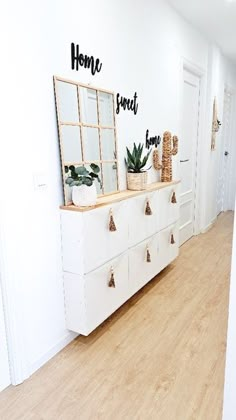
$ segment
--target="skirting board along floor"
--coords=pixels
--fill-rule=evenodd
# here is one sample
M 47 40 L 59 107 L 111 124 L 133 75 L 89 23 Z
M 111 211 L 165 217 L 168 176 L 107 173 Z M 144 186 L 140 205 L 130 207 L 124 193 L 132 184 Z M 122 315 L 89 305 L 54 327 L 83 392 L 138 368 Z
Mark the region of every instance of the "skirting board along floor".
M 221 420 L 225 358 L 232 233 L 233 223 L 233 212 L 228 212 L 220 216 L 212 228 L 206 233 L 193 238 L 183 245 L 178 259 L 145 287 L 88 337 L 78 337 L 30 378 L 18 387 L 10 387 L 0 394 L 0 420 L 70 420 L 74 419 L 131 420 Z

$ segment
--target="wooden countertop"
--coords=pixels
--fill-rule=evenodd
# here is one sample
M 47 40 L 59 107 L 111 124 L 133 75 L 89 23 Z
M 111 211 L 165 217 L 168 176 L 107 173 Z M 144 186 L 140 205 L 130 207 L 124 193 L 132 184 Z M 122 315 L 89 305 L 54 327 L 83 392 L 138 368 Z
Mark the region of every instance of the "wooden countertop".
M 140 195 L 146 193 L 151 192 L 171 186 L 180 183 L 180 180 L 174 180 L 176 181 L 168 182 L 157 182 L 148 184 L 146 189 L 144 190 L 139 191 L 125 190 L 112 194 L 104 196 L 98 198 L 96 205 L 87 207 L 80 207 L 73 205 L 64 205 L 60 206 L 60 209 L 72 211 L 76 211 L 83 212 L 88 211 L 107 205 L 111 204 Z

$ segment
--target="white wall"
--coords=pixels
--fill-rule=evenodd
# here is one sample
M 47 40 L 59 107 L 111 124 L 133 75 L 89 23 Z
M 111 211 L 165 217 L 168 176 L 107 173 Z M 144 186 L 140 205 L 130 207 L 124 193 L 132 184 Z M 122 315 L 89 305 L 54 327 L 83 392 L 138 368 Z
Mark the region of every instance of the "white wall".
M 106 0 L 76 0 L 52 2 L 44 0 L 23 0 L 19 2 L 11 0 L 4 5 L 6 13 L 1 13 L 1 27 L 4 32 L 2 37 L 3 75 L 1 82 L 1 95 L 4 107 L 4 124 L 5 133 L 0 152 L 1 168 L 5 176 L 1 177 L 3 218 L 0 223 L 5 225 L 6 256 L 11 265 L 11 287 L 17 287 L 19 297 L 15 313 L 21 313 L 21 338 L 27 347 L 24 354 L 28 375 L 73 337 L 65 330 L 60 242 L 59 206 L 63 202 L 62 194 L 58 142 L 52 78 L 53 74 L 110 89 L 131 98 L 137 90 L 139 107 L 137 117 L 128 112 L 121 112 L 117 119 L 121 182 L 121 187 L 125 189 L 125 173 L 123 159 L 126 145 L 131 145 L 133 141 L 144 141 L 146 129 L 150 129 L 150 135 L 160 134 L 167 129 L 178 135 L 181 128 L 180 92 L 181 86 L 181 65 L 183 57 L 200 67 L 210 81 L 216 64 L 218 70 L 211 83 L 207 101 L 214 96 L 216 89 L 220 94 L 221 101 L 225 75 L 228 66 L 222 71 L 222 58 L 220 52 L 211 50 L 208 42 L 181 18 L 162 0 L 137 1 L 129 0 L 116 1 Z M 79 43 L 82 52 L 99 57 L 103 64 L 102 71 L 93 77 L 85 68 L 77 72 L 70 70 L 70 42 Z M 206 183 L 205 199 L 210 195 L 212 204 L 215 199 L 215 178 L 216 164 L 209 152 L 203 161 L 203 172 L 211 164 L 211 174 Z M 43 173 L 47 186 L 39 190 L 34 190 L 34 176 Z M 214 206 L 205 212 L 204 227 L 210 223 L 214 217 Z M 211 116 L 208 111 L 205 123 L 209 131 Z M 150 173 L 150 181 L 154 181 L 157 176 L 154 171 Z M 210 146 L 210 132 L 205 137 Z

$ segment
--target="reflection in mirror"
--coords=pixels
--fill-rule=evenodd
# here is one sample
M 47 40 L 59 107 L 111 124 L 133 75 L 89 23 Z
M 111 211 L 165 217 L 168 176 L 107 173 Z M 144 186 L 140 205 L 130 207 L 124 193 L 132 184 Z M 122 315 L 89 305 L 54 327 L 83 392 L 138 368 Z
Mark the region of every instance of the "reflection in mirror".
M 99 113 L 100 125 L 105 126 L 114 126 L 114 122 L 113 105 L 113 95 L 109 93 L 99 91 Z
M 104 163 L 102 164 L 103 174 L 104 194 L 108 194 L 117 191 L 118 187 L 117 182 L 117 163 L 112 163 L 114 162 L 110 163 Z
M 97 128 L 85 127 L 82 128 L 83 132 L 83 136 L 84 154 L 84 160 L 87 161 L 91 161 L 91 162 L 100 160 L 100 156 L 99 137 L 99 133 Z
M 77 90 L 77 86 L 69 83 L 62 82 L 57 80 L 56 83 L 56 89 L 58 98 L 60 119 L 63 122 L 67 122 L 78 123 L 79 121 L 78 101 Z
M 80 126 L 76 126 L 62 125 L 61 128 L 62 145 L 64 157 L 64 162 L 81 162 L 82 160 L 81 147 L 80 130 Z
M 102 156 L 102 160 L 112 160 L 116 159 L 115 144 L 115 134 L 113 129 L 101 129 L 101 140 Z
M 93 125 L 98 125 L 97 101 L 97 94 L 96 90 L 83 87 L 81 87 L 80 90 L 81 110 L 81 119 L 83 123 Z

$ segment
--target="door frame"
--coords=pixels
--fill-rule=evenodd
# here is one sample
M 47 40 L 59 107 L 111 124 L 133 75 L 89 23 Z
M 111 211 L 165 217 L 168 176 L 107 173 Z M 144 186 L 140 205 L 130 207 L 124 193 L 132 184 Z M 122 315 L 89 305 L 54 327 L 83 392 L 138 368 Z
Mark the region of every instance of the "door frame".
M 22 302 L 22 290 L 19 276 L 16 268 L 12 262 L 10 245 L 5 231 L 5 225 L 8 221 L 5 213 L 2 208 L 5 206 L 0 207 L 0 265 L 1 269 L 0 284 L 2 293 L 3 307 L 5 322 L 6 337 L 8 350 L 9 367 L 11 384 L 16 385 L 22 383 L 25 379 L 29 377 L 30 373 L 28 361 L 26 354 L 27 342 L 25 334 L 21 327 L 25 323 L 25 319 Z
M 204 225 L 205 210 L 202 205 L 205 192 L 206 183 L 202 182 L 203 178 L 203 173 L 205 150 L 204 140 L 205 120 L 206 98 L 206 74 L 205 70 L 194 63 L 190 61 L 184 57 L 182 57 L 181 62 L 180 104 L 180 108 L 179 123 L 181 136 L 182 136 L 183 102 L 183 89 L 184 71 L 187 71 L 195 76 L 199 77 L 199 108 L 198 131 L 196 149 L 196 165 L 195 172 L 196 170 L 194 201 L 194 210 L 193 231 L 193 235 L 197 235 L 201 232 Z

